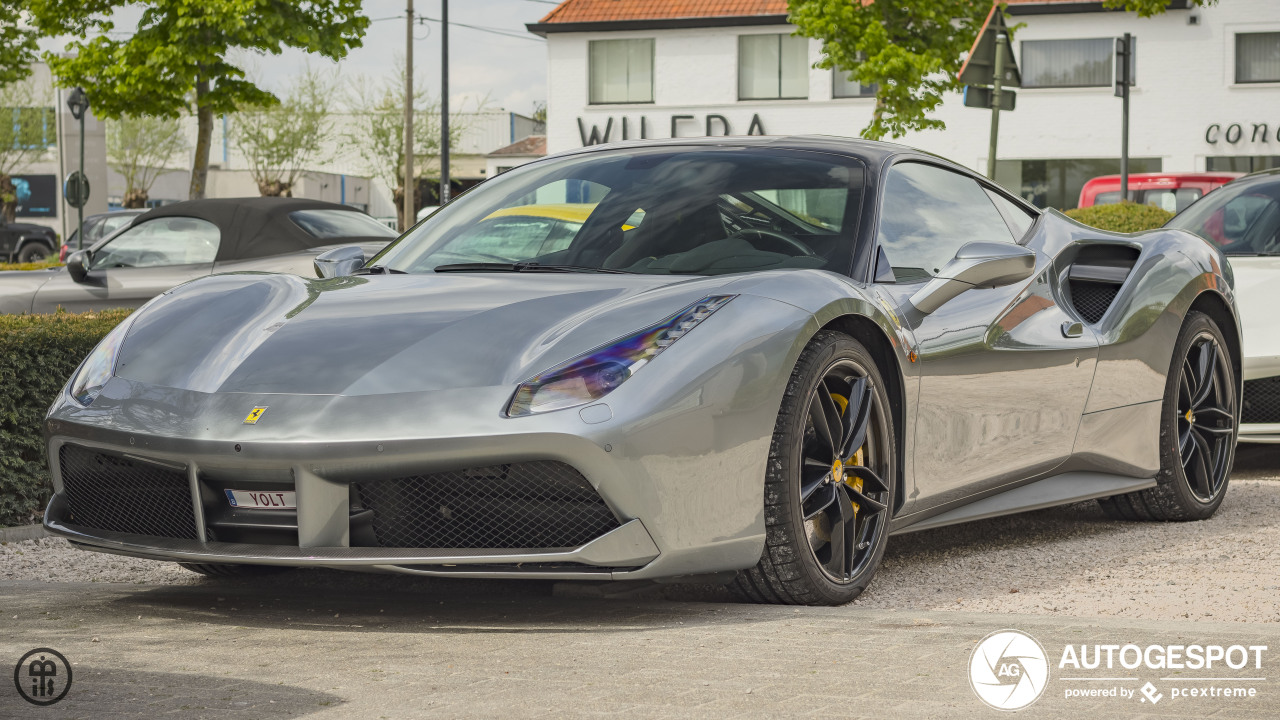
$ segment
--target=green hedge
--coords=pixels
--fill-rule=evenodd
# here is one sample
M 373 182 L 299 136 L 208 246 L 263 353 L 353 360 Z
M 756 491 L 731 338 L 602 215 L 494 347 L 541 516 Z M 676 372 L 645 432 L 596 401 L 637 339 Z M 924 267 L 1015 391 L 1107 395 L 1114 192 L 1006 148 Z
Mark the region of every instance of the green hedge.
M 51 481 L 46 459 L 42 428 L 43 420 L 53 401 L 81 361 L 106 334 L 129 314 L 131 310 L 112 310 L 85 314 L 60 313 L 48 315 L 0 315 L 0 527 L 36 522 L 51 493 Z
M 1064 214 L 1084 224 L 1104 230 L 1127 233 L 1137 232 L 1162 227 L 1174 214 L 1156 206 L 1135 204 L 1131 202 L 1119 203 L 1067 210 Z

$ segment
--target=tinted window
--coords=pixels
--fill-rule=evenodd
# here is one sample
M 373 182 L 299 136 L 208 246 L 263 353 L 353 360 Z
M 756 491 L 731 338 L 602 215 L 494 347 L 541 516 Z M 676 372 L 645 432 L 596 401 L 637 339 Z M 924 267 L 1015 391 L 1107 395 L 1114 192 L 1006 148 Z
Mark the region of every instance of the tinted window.
M 1220 246 L 1226 254 L 1280 254 L 1280 182 L 1256 182 L 1227 185 L 1211 193 L 1171 220 L 1167 225 L 1195 233 Z
M 899 163 L 890 169 L 884 186 L 878 240 L 888 257 L 896 278 L 908 282 L 932 277 L 953 258 L 960 247 L 970 242 L 1014 241 L 1010 229 L 981 186 L 971 178 L 933 166 L 917 163 Z
M 716 274 L 778 268 L 827 268 L 846 273 L 852 252 L 849 218 L 857 218 L 863 175 L 861 163 L 818 153 L 732 148 L 705 150 L 655 148 L 586 154 L 523 166 L 495 177 L 447 206 L 370 262 L 409 272 L 429 272 L 441 266 L 480 262 L 524 261 L 650 274 Z
M 219 245 L 220 231 L 212 224 L 201 219 L 182 217 L 164 217 L 147 221 L 123 232 L 93 254 L 92 269 L 136 267 L 149 267 L 214 262 Z
M 318 209 L 320 210 L 303 210 L 290 213 L 290 220 L 314 237 L 321 239 L 356 238 L 363 237 L 395 237 L 396 233 L 364 213 L 356 211 Z

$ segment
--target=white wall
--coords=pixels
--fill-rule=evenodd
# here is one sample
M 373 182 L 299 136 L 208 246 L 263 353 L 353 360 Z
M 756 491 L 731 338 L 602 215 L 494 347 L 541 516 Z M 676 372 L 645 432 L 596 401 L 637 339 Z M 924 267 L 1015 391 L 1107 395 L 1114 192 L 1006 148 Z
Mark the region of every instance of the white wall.
M 629 138 L 639 137 L 639 117 L 646 116 L 648 138 L 671 138 L 670 117 L 679 114 L 695 114 L 695 121 L 680 123 L 680 135 L 705 135 L 705 115 L 713 113 L 728 117 L 733 134 L 744 134 L 757 113 L 767 134 L 823 134 L 856 136 L 872 117 L 873 99 L 831 99 L 831 71 L 811 69 L 809 100 L 737 101 L 737 35 L 785 32 L 790 26 L 749 27 L 597 33 L 553 33 L 548 35 L 548 149 L 554 153 L 583 145 L 576 119 L 603 132 L 608 118 L 615 119 L 611 140 L 621 139 L 621 118 L 628 118 Z M 1017 32 L 1016 40 L 1116 37 L 1130 31 L 1137 39 L 1137 85 L 1131 94 L 1130 157 L 1161 157 L 1165 171 L 1204 170 L 1207 155 L 1280 155 L 1280 84 L 1234 86 L 1234 32 L 1280 30 L 1280 3 L 1276 0 L 1225 0 L 1216 6 L 1140 20 L 1134 13 L 1088 13 L 1013 17 L 1027 26 Z M 1109 88 L 1020 90 L 1015 112 L 1001 114 L 999 158 L 1012 159 L 1119 157 L 1121 102 Z M 587 42 L 593 38 L 655 38 L 655 103 L 647 104 L 588 106 Z M 899 140 L 985 172 L 990 112 L 963 106 L 960 94 L 950 95 L 935 116 L 946 122 L 947 130 L 912 133 Z M 1205 142 L 1207 126 L 1241 123 L 1246 138 L 1234 145 Z M 1254 123 L 1268 123 L 1268 141 L 1248 141 Z M 810 41 L 810 59 L 819 60 L 819 43 Z M 1200 25 L 1187 24 L 1192 13 L 1200 17 Z

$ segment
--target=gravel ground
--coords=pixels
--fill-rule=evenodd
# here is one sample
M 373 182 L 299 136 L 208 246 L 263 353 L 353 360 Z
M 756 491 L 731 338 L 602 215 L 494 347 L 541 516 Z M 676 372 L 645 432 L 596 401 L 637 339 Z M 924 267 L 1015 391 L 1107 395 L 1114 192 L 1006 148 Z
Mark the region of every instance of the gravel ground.
M 1280 622 L 1280 471 L 1280 447 L 1249 447 L 1240 452 L 1227 499 L 1212 520 L 1187 523 L 1137 523 L 1109 521 L 1092 502 L 893 537 L 881 569 L 870 589 L 853 604 L 867 609 L 936 610 L 1088 617 L 1106 616 L 1151 620 L 1211 620 L 1233 622 Z M 0 545 L 0 580 L 188 585 L 237 581 L 209 580 L 168 563 L 79 551 L 58 538 Z M 254 580 L 255 585 L 367 587 L 450 595 L 478 584 L 496 593 L 546 594 L 552 585 L 542 582 L 460 581 L 305 570 Z M 663 590 L 670 599 L 726 600 L 724 591 L 708 588 L 670 587 Z

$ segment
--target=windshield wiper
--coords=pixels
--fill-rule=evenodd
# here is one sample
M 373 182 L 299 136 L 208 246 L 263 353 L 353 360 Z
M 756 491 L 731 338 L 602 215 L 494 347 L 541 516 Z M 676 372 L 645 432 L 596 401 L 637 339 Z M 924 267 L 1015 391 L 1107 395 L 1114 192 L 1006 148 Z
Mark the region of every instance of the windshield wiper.
M 433 271 L 438 272 L 543 272 L 580 273 L 633 274 L 623 270 L 584 266 L 555 264 L 544 264 L 528 261 L 522 261 L 514 263 L 462 263 L 437 266 Z
M 409 274 L 402 270 L 392 269 L 382 265 L 372 265 L 374 266 L 363 267 L 356 270 L 351 274 L 356 275 L 389 274 Z

